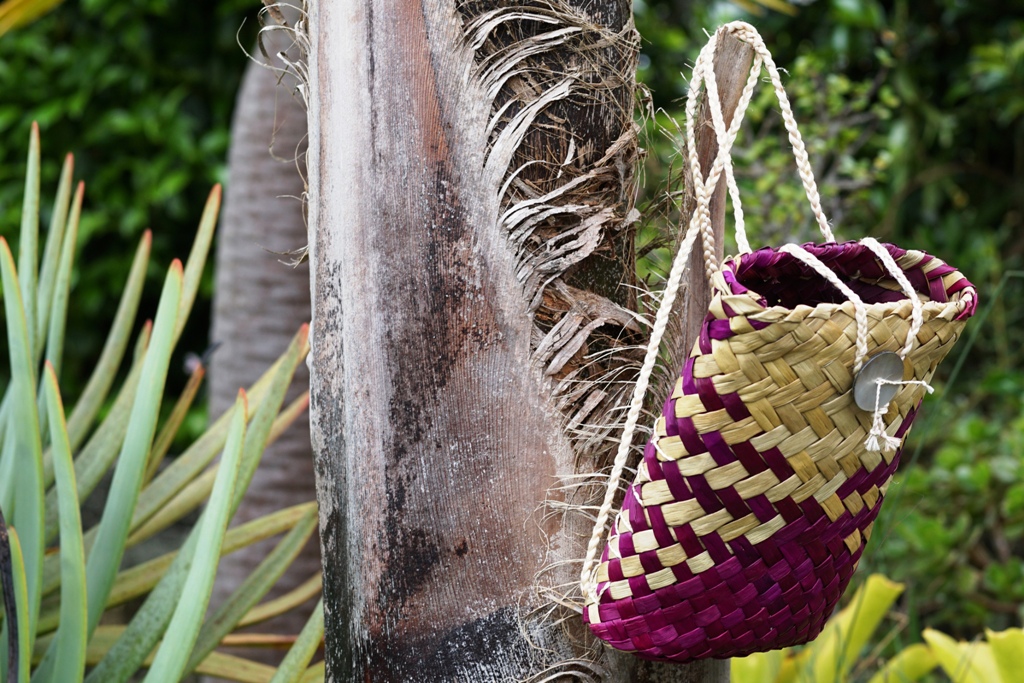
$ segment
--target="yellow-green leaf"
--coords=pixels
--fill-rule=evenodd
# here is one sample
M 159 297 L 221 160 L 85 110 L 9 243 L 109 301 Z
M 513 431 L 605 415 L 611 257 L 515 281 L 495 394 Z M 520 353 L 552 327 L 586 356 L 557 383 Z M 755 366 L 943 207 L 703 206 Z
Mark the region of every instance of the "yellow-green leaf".
M 913 683 L 932 670 L 937 666 L 938 662 L 932 650 L 924 644 L 919 643 L 908 646 L 901 651 L 870 679 L 869 683 Z
M 757 653 L 741 658 L 735 658 L 730 661 L 731 679 L 735 681 L 741 681 L 745 683 L 775 683 L 782 665 L 786 652 L 782 650 L 773 650 L 768 652 Z
M 944 633 L 931 629 L 925 629 L 921 634 L 932 650 L 941 666 L 954 683 L 993 683 L 999 681 L 999 676 L 994 658 L 989 644 L 980 642 L 965 643 L 956 641 Z
M 841 683 L 845 679 L 863 648 L 897 597 L 902 593 L 904 585 L 893 582 L 878 573 L 870 576 L 858 590 L 849 604 L 836 615 L 831 618 L 820 636 L 797 655 L 798 679 L 802 683 Z
M 13 29 L 23 26 L 40 17 L 58 5 L 61 0 L 8 0 L 0 4 L 0 36 Z
M 985 631 L 1002 683 L 1010 683 L 1024 676 L 1024 630 L 1017 628 L 1011 628 L 1001 632 Z

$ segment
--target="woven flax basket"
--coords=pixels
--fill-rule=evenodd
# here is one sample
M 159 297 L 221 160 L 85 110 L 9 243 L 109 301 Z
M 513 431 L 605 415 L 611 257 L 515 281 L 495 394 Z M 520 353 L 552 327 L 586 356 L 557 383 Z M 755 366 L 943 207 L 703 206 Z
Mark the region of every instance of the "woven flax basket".
M 659 418 L 598 566 L 598 601 L 587 606 L 584 615 L 594 633 L 613 646 L 652 659 L 684 661 L 705 657 L 730 657 L 807 642 L 818 635 L 853 574 L 899 459 L 899 452 L 870 452 L 863 446 L 873 415 L 856 407 L 852 396 L 854 356 L 854 305 L 790 254 L 767 248 L 730 259 L 713 279 L 713 299 L 699 338 Z M 973 286 L 958 272 L 932 255 L 885 246 L 924 301 L 922 326 L 913 350 L 904 361 L 904 379 L 928 382 L 977 306 Z M 871 251 L 857 243 L 804 246 L 848 282 L 868 306 L 869 354 L 902 349 L 910 327 L 911 303 Z M 886 431 L 900 439 L 907 433 L 926 389 L 919 384 L 903 385 L 889 405 Z
M 611 645 L 649 659 L 682 662 L 708 657 L 727 658 L 804 643 L 819 634 L 854 573 L 899 460 L 902 444 L 938 364 L 952 347 L 977 305 L 977 292 L 964 276 L 935 256 L 873 241 L 837 242 L 824 215 L 806 153 L 775 65 L 755 29 L 736 21 L 715 34 L 696 62 L 687 109 L 687 134 L 697 207 L 674 263 L 629 410 L 618 453 L 582 569 L 583 616 L 593 633 Z M 770 73 L 809 202 L 825 242 L 749 250 L 728 152 L 763 63 Z M 657 422 L 598 559 L 598 554 L 650 376 L 685 265 L 700 235 L 713 296 L 701 332 Z M 729 32 L 755 47 L 754 66 L 730 128 L 725 128 L 711 66 L 717 36 Z M 713 259 L 709 201 L 720 175 L 725 177 L 734 203 L 739 254 L 718 265 Z M 701 81 L 706 85 L 720 151 L 706 178 L 696 158 L 693 119 Z

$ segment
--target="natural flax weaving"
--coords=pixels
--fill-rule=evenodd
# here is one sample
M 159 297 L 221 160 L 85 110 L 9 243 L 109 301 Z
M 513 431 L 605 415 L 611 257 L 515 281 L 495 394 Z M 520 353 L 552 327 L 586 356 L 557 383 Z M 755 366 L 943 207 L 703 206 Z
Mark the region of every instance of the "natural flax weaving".
M 708 657 L 731 657 L 804 643 L 818 635 L 853 574 L 899 460 L 900 448 L 937 366 L 951 348 L 978 304 L 976 290 L 960 273 L 934 256 L 867 239 L 837 244 L 824 215 L 810 165 L 776 67 L 760 36 L 750 25 L 735 21 L 714 34 L 696 62 L 688 99 L 686 132 L 697 206 L 673 266 L 629 410 L 621 442 L 581 574 L 585 620 L 599 639 L 645 658 L 681 662 Z M 774 87 L 808 200 L 825 242 L 749 250 L 729 153 L 763 64 Z M 713 296 L 698 338 L 655 427 L 597 561 L 657 354 L 690 252 L 700 237 Z M 754 64 L 730 127 L 726 129 L 711 65 L 718 38 L 727 31 L 755 49 Z M 739 254 L 720 265 L 715 261 L 709 204 L 723 172 L 733 201 Z M 720 150 L 706 178 L 697 158 L 693 123 L 703 82 Z

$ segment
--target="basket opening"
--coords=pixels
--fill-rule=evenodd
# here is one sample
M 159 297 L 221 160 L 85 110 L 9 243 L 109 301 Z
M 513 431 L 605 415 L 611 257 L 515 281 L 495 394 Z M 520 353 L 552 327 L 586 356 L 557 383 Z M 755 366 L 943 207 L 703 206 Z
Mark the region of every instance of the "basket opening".
M 762 250 L 753 254 L 754 258 L 743 258 L 735 275 L 739 284 L 763 297 L 767 306 L 780 306 L 792 309 L 799 305 L 840 304 L 847 302 L 848 297 L 810 268 L 788 253 L 771 250 Z M 889 276 L 872 254 L 859 245 L 829 245 L 805 245 L 820 259 L 852 290 L 867 304 L 887 303 L 907 299 L 896 281 Z M 925 282 L 923 287 L 915 287 L 924 301 L 930 300 Z
M 767 306 L 782 306 L 788 308 L 794 308 L 799 305 L 816 306 L 820 304 L 841 304 L 847 301 L 848 297 L 819 275 L 812 272 L 807 276 L 785 278 L 749 277 L 739 278 L 740 284 L 765 298 Z M 859 295 L 866 304 L 882 303 L 902 300 L 907 297 L 900 291 L 894 291 L 882 285 L 846 277 L 840 275 L 840 279 Z M 888 284 L 893 281 L 883 283 Z

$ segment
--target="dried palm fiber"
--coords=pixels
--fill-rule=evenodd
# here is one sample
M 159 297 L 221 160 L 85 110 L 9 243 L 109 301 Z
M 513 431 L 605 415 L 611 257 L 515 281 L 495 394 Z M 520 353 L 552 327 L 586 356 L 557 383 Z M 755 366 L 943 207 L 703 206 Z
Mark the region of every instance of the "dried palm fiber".
M 976 290 L 958 271 L 930 255 L 872 241 L 836 243 L 823 213 L 810 165 L 777 70 L 760 36 L 749 24 L 734 21 L 714 34 L 696 62 L 687 105 L 687 136 L 697 204 L 670 276 L 629 412 L 605 499 L 599 512 L 581 576 L 585 621 L 602 641 L 645 658 L 681 662 L 708 657 L 730 657 L 803 643 L 817 636 L 853 574 L 899 459 L 900 447 L 935 370 L 976 308 Z M 750 250 L 729 153 L 763 63 L 775 88 L 806 193 L 826 243 Z M 597 556 L 664 329 L 691 249 L 700 236 L 713 296 L 701 333 L 662 412 L 597 563 Z M 711 65 L 717 41 L 726 31 L 752 45 L 757 56 L 730 127 L 725 127 Z M 733 200 L 739 254 L 720 265 L 714 260 L 709 201 L 723 171 Z M 703 81 L 720 150 L 706 178 L 695 153 L 693 119 Z M 863 365 L 882 352 L 902 360 L 902 377 L 864 377 L 874 395 L 873 410 L 858 409 L 852 390 Z M 892 398 L 881 398 L 887 385 L 895 385 Z

